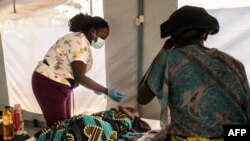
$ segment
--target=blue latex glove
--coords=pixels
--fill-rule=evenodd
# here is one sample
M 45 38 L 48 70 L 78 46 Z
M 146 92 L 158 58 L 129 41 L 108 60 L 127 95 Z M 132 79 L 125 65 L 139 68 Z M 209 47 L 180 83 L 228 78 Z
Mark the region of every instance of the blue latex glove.
M 124 94 L 118 90 L 113 88 L 108 88 L 108 96 L 115 101 L 119 102 L 124 98 L 125 94 Z

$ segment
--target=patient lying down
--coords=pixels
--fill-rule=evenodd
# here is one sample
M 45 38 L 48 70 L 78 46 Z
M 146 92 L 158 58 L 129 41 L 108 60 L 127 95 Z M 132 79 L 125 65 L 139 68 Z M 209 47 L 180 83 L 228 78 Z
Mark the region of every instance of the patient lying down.
M 74 141 L 72 140 L 83 141 L 113 141 L 121 139 L 121 140 L 132 141 L 136 140 L 142 136 L 144 132 L 151 130 L 149 124 L 139 118 L 138 112 L 134 109 L 130 107 L 126 107 L 118 106 L 117 110 L 114 108 L 100 112 L 90 115 L 82 114 L 78 115 L 64 121 L 56 122 L 50 127 L 43 128 L 35 134 L 35 138 L 39 141 L 55 140 Z

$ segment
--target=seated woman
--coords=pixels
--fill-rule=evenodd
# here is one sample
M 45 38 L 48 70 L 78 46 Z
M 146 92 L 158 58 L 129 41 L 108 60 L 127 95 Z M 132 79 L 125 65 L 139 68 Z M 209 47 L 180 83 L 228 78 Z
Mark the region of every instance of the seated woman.
M 73 117 L 64 121 L 56 122 L 50 127 L 44 128 L 35 134 L 35 136 L 38 141 L 57 140 L 71 141 L 75 140 L 80 141 L 114 141 L 120 139 L 131 140 L 131 141 L 141 137 L 143 132 L 146 132 L 150 130 L 150 126 L 144 121 L 139 118 L 136 113 L 134 109 L 130 107 L 123 107 L 119 106 L 117 109 L 113 109 L 107 110 L 89 115 L 82 114 Z
M 159 100 L 161 104 L 161 114 L 160 119 L 161 127 L 161 131 L 152 138 L 152 140 L 184 141 L 198 141 L 202 140 L 206 141 L 210 140 L 215 141 L 223 140 L 224 131 L 222 126 L 230 124 L 250 124 L 250 90 L 244 66 L 240 61 L 225 53 L 216 49 L 204 47 L 204 44 L 209 34 L 216 34 L 219 30 L 219 25 L 217 19 L 207 13 L 204 8 L 189 6 L 184 6 L 173 13 L 168 20 L 161 25 L 161 37 L 164 38 L 170 36 L 159 53 L 153 61 L 150 67 L 138 86 L 138 96 L 137 100 L 139 104 L 147 104 L 156 96 Z

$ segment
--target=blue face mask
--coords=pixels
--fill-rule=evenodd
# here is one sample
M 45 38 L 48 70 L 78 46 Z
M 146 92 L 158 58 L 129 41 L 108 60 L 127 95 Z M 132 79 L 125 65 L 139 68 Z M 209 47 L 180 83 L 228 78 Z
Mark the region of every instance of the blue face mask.
M 93 39 L 91 45 L 91 46 L 97 49 L 99 49 L 103 47 L 105 43 L 105 40 L 99 37 L 98 36 L 96 43 Z

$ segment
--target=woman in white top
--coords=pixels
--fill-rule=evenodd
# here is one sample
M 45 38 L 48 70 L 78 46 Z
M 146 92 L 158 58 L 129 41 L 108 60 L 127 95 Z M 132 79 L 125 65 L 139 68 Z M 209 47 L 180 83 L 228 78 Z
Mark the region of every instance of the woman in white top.
M 124 98 L 124 94 L 118 90 L 113 88 L 107 88 L 97 83 L 89 77 L 85 75 L 91 68 L 93 60 L 91 50 L 91 46 L 95 48 L 100 48 L 104 46 L 105 40 L 109 34 L 109 26 L 107 22 L 103 19 L 99 17 L 92 17 L 88 15 L 80 13 L 73 17 L 69 22 L 69 29 L 71 32 L 63 36 L 57 40 L 53 46 L 49 49 L 44 58 L 43 61 L 40 61 L 35 70 L 32 77 L 32 85 L 33 91 L 43 113 L 45 119 L 48 126 L 51 126 L 54 122 L 63 120 L 67 119 L 71 117 L 70 105 L 72 90 L 80 84 L 85 87 L 94 91 L 105 94 L 109 96 L 115 101 L 119 102 Z

